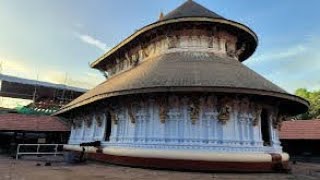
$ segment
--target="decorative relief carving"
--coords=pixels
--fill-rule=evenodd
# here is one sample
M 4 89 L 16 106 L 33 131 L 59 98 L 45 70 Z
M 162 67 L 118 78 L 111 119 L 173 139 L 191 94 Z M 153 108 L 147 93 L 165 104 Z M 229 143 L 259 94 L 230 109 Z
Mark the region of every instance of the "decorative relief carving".
M 130 63 L 129 59 L 125 58 L 124 61 L 124 68 L 126 69 L 130 67 Z
M 162 46 L 161 43 L 162 45 L 161 41 L 163 40 L 158 40 L 160 41 L 155 42 L 155 54 L 158 54 L 160 51 Z
M 194 124 L 195 124 L 198 119 L 199 119 L 200 111 L 200 104 L 199 97 L 192 97 L 190 100 L 190 105 L 189 103 L 190 111 L 190 117 L 193 125 Z
M 112 75 L 116 74 L 117 70 L 116 65 L 112 65 L 111 70 L 110 69 L 111 75 Z
M 200 97 L 199 102 L 199 106 L 204 110 L 206 110 L 207 106 L 206 101 L 206 97 Z
M 227 34 L 226 36 L 225 34 L 226 42 L 226 55 L 233 58 L 236 58 L 236 51 L 237 37 L 233 35 L 229 34 Z
M 178 98 L 178 96 L 173 96 L 169 97 L 169 106 L 172 108 L 176 108 L 177 110 L 180 106 L 179 96 Z
M 271 120 L 272 124 L 272 126 L 276 129 L 278 125 L 278 118 L 279 114 L 277 109 L 273 110 L 275 111 L 271 111 L 269 119 Z
M 135 113 L 133 111 L 132 105 L 133 106 L 130 102 L 127 107 L 128 111 L 128 114 L 131 121 L 131 123 L 135 123 L 136 121 Z
M 241 101 L 236 97 L 233 101 L 233 107 L 234 113 L 236 113 L 237 116 L 240 112 L 240 105 Z
M 214 38 L 212 35 L 210 38 L 209 36 L 208 43 L 208 48 L 213 48 L 214 46 Z
M 212 47 L 214 51 L 220 51 L 221 50 L 220 41 L 219 37 L 215 36 L 213 36 L 212 39 Z
M 118 104 L 110 103 L 112 104 L 107 104 L 106 109 L 106 111 L 104 112 L 109 113 L 110 117 L 110 119 L 116 126 L 118 123 L 118 112 L 117 114 L 116 110 L 119 109 L 119 104 Z M 103 116 L 103 115 L 102 113 L 101 116 L 101 120 Z M 106 116 L 107 117 L 108 117 L 107 113 Z
M 226 42 L 227 42 L 226 38 L 222 32 L 220 32 L 218 38 L 219 47 L 220 53 L 226 53 Z
M 259 124 L 259 120 L 261 115 L 262 110 L 262 106 L 259 104 L 257 104 L 253 106 L 253 113 L 254 115 L 252 124 L 253 126 L 257 126 Z
M 220 103 L 221 103 L 220 111 L 219 112 L 218 119 L 222 124 L 226 124 L 227 122 L 230 118 L 230 114 L 232 111 L 232 101 L 231 99 L 226 97 L 227 98 L 223 98 Z
M 141 100 L 133 107 L 135 107 L 134 110 L 136 116 L 136 120 L 141 121 L 148 121 L 150 116 L 149 115 L 149 111 L 147 107 L 148 107 L 148 100 L 142 96 L 142 97 L 138 98 Z
M 135 54 L 133 54 L 131 58 L 132 60 L 132 65 L 135 66 L 139 64 L 139 54 L 137 53 Z
M 124 61 L 121 61 L 121 60 L 117 58 L 116 61 L 118 66 L 117 70 L 118 72 L 123 70 L 124 68 Z
M 181 103 L 179 97 L 174 95 L 175 96 L 170 96 L 168 100 L 168 106 L 167 115 L 167 119 L 172 120 L 178 120 L 182 118 L 182 114 L 180 110 L 180 105 L 182 102 Z
M 146 58 L 153 56 L 166 51 L 173 48 L 200 48 L 207 49 L 215 53 L 220 56 L 228 56 L 237 59 L 244 52 L 246 47 L 244 42 L 239 49 L 237 46 L 237 37 L 225 31 L 218 31 L 215 27 L 210 30 L 206 31 L 197 29 L 183 33 L 183 31 L 177 31 L 174 35 L 168 36 L 161 36 L 157 38 L 153 39 L 148 43 L 142 44 L 127 50 L 125 54 L 120 55 L 108 64 L 107 71 L 112 75 L 116 74 L 125 69 L 133 67 L 137 65 Z
M 118 72 L 122 70 L 120 66 L 120 59 L 118 58 L 116 58 L 115 63 L 116 61 L 115 67 L 115 71 Z
M 144 49 L 143 49 L 141 45 L 140 48 L 138 52 L 138 57 L 139 61 L 142 61 L 145 57 Z
M 230 57 L 236 57 L 236 55 L 235 44 L 234 44 L 231 42 L 227 41 L 226 44 L 226 54 Z
M 125 60 L 126 58 L 127 62 L 130 62 L 128 63 L 130 67 L 131 66 L 133 65 L 133 61 L 131 57 L 130 57 L 128 53 L 125 53 Z
M 207 108 L 211 109 L 211 110 L 215 111 L 217 106 L 217 98 L 214 96 L 208 96 L 206 100 L 206 104 Z
M 270 116 L 270 118 L 268 118 L 272 121 L 272 125 L 275 129 L 277 125 L 277 117 L 275 113 L 271 113 Z
M 226 123 L 230 118 L 231 108 L 232 110 L 231 106 L 230 106 L 226 104 L 222 106 L 219 113 L 218 117 L 219 121 L 223 124 L 227 124 Z
M 169 37 L 166 37 L 166 42 L 168 46 L 169 50 L 171 48 L 176 48 L 178 43 L 178 39 L 177 36 L 173 36 Z
M 84 120 L 86 126 L 89 127 L 92 125 L 92 120 L 91 116 L 87 115 L 88 116 L 84 116 L 83 120 Z
M 210 39 L 208 36 L 201 35 L 199 38 L 201 48 L 202 47 L 209 47 Z
M 217 100 L 216 96 L 211 95 L 209 96 L 208 96 L 200 98 L 200 107 L 201 107 L 203 111 L 202 115 L 204 119 L 208 119 L 215 120 L 217 117 Z
M 193 47 L 204 47 L 202 46 L 201 45 L 201 40 L 199 36 L 190 36 L 190 46 Z
M 77 128 L 76 127 L 76 122 L 75 124 L 74 120 L 71 120 L 67 123 L 72 126 L 70 127 L 73 129 Z
M 284 115 L 278 115 L 278 117 L 274 118 L 273 125 L 274 128 L 280 130 L 282 126 L 282 122 L 286 120 L 286 116 Z
M 244 52 L 246 48 L 246 44 L 244 42 L 238 50 L 236 50 L 235 55 L 238 59 L 239 57 L 240 56 L 241 56 L 243 52 Z
M 141 121 L 145 121 L 149 120 L 150 115 L 149 114 L 148 103 L 148 99 L 143 97 L 144 96 L 134 96 L 125 100 L 126 103 L 123 105 L 127 108 L 128 112 L 128 115 L 131 122 L 132 123 L 136 123 Z M 120 113 L 118 113 L 121 118 L 124 118 L 124 115 L 119 112 Z M 119 109 L 121 108 L 116 108 Z
M 74 122 L 76 128 L 81 128 L 82 124 L 82 119 L 75 119 Z
M 245 121 L 248 117 L 249 119 L 250 103 L 250 102 L 248 98 L 246 97 L 244 98 L 242 98 L 240 102 L 239 113 L 238 117 L 240 121 Z
M 103 114 L 101 113 L 99 114 L 97 114 L 96 117 L 97 126 L 100 127 L 102 126 L 103 118 Z
M 168 114 L 168 104 L 167 97 L 163 96 L 161 97 L 159 97 L 157 102 L 159 107 L 159 116 L 161 123 L 165 123 L 166 120 L 168 115 L 167 112 Z
M 113 121 L 116 126 L 118 123 L 118 119 L 117 112 L 116 114 L 114 110 L 109 110 L 110 115 L 112 123 Z
M 156 53 L 156 48 L 155 43 L 152 43 L 147 47 L 145 52 L 148 57 Z

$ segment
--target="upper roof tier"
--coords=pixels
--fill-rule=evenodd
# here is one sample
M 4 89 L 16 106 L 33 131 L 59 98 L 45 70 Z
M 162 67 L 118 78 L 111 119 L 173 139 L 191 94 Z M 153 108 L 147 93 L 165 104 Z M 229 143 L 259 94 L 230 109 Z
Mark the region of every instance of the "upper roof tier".
M 161 35 L 166 36 L 171 35 L 173 26 L 186 30 L 192 30 L 200 27 L 205 30 L 208 36 L 214 36 L 217 30 L 235 34 L 238 40 L 237 45 L 237 50 L 244 49 L 237 59 L 241 62 L 250 57 L 254 52 L 258 43 L 258 39 L 255 33 L 248 27 L 244 25 L 225 18 L 209 10 L 195 2 L 190 0 L 189 0 L 176 9 L 164 16 L 160 17 L 159 21 L 157 21 L 138 30 L 133 34 L 121 42 L 116 46 L 107 52 L 91 64 L 91 67 L 94 68 L 105 71 L 105 68 L 108 64 L 121 56 L 123 57 L 125 52 L 131 51 L 132 47 L 143 46 L 152 42 L 153 38 Z M 201 25 L 205 25 L 205 27 L 201 27 Z
M 159 20 L 166 20 L 179 18 L 188 17 L 205 17 L 219 19 L 226 19 L 221 16 L 211 11 L 199 4 L 191 0 L 189 0 L 177 8 L 166 15 L 161 19 Z

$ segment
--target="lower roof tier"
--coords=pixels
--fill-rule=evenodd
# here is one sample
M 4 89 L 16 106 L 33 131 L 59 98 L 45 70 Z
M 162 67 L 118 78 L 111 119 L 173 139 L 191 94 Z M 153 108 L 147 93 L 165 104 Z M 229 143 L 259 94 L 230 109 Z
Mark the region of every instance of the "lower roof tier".
M 56 115 L 64 113 L 71 110 L 106 98 L 124 95 L 147 93 L 178 92 L 206 92 L 244 94 L 248 94 L 266 97 L 280 98 L 287 107 L 289 115 L 306 112 L 309 106 L 308 102 L 301 98 L 290 94 L 239 62 L 233 59 L 217 57 L 214 53 L 205 51 L 177 51 L 175 50 L 146 60 L 135 66 L 136 67 L 118 74 L 108 79 L 96 87 L 76 99 L 61 109 Z

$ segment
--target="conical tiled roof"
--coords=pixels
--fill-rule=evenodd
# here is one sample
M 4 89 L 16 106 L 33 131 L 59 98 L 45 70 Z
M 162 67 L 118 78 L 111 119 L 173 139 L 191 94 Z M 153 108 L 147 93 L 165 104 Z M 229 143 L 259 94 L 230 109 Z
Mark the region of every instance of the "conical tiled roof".
M 268 97 L 278 97 L 293 101 L 294 106 L 299 108 L 294 111 L 303 112 L 308 105 L 305 101 L 295 96 L 289 94 L 285 91 L 253 71 L 241 63 L 232 59 L 219 57 L 210 52 L 173 52 L 161 55 L 147 60 L 136 67 L 127 71 L 114 76 L 78 98 L 66 106 L 61 109 L 59 113 L 100 100 L 110 97 L 124 95 L 144 93 L 179 92 L 220 92 L 253 94 Z
M 224 19 L 223 17 L 211 11 L 197 3 L 191 0 L 189 0 L 183 4 L 176 9 L 164 16 L 161 20 L 176 19 L 176 18 L 189 17 L 207 17 L 220 19 Z
M 145 59 L 135 67 L 115 75 L 96 87 L 73 101 L 61 109 L 57 114 L 61 114 L 76 108 L 94 103 L 94 102 L 112 97 L 145 93 L 189 92 L 214 93 L 249 94 L 262 99 L 278 99 L 282 109 L 290 114 L 303 113 L 308 109 L 308 102 L 303 99 L 288 93 L 271 82 L 267 80 L 244 65 L 240 62 L 248 58 L 254 51 L 257 45 L 257 38 L 254 32 L 244 25 L 225 19 L 221 16 L 190 0 L 165 16 L 159 21 L 143 28 L 122 42 L 105 55 L 100 58 L 92 64 L 92 67 L 103 66 L 102 62 L 107 63 L 119 49 L 127 51 L 124 47 L 131 43 L 140 41 L 142 36 L 149 32 L 150 34 L 155 33 L 155 29 L 171 24 L 184 22 L 189 23 L 204 23 L 225 25 L 222 27 L 239 34 L 239 38 L 247 42 L 243 58 L 238 61 L 234 59 L 226 57 L 221 57 L 210 51 L 199 51 L 195 50 L 181 51 L 170 51 L 153 56 Z

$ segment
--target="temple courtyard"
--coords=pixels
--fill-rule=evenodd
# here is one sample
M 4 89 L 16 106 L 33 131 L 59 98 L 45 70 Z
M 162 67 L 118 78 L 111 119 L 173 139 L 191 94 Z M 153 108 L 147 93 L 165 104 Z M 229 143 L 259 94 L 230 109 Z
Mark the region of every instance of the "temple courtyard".
M 305 180 L 312 179 L 320 179 L 320 164 L 310 163 L 302 163 L 298 162 L 296 165 L 292 165 L 292 173 L 285 174 L 277 173 L 210 173 L 188 172 L 184 172 L 160 170 L 155 170 L 118 166 L 93 162 L 89 162 L 82 164 L 66 164 L 61 157 L 55 158 L 42 157 L 38 158 L 25 157 L 20 160 L 15 160 L 4 156 L 0 156 L 0 180 L 58 180 L 71 180 L 75 179 L 77 180 L 98 179 L 96 180 L 109 179 L 121 180 L 124 179 L 138 179 L 167 180 L 172 179 L 176 180 L 180 179 L 184 180 L 199 179 L 203 180 L 208 179 L 265 179 L 301 179 Z M 46 161 L 51 161 L 51 166 L 45 166 Z

